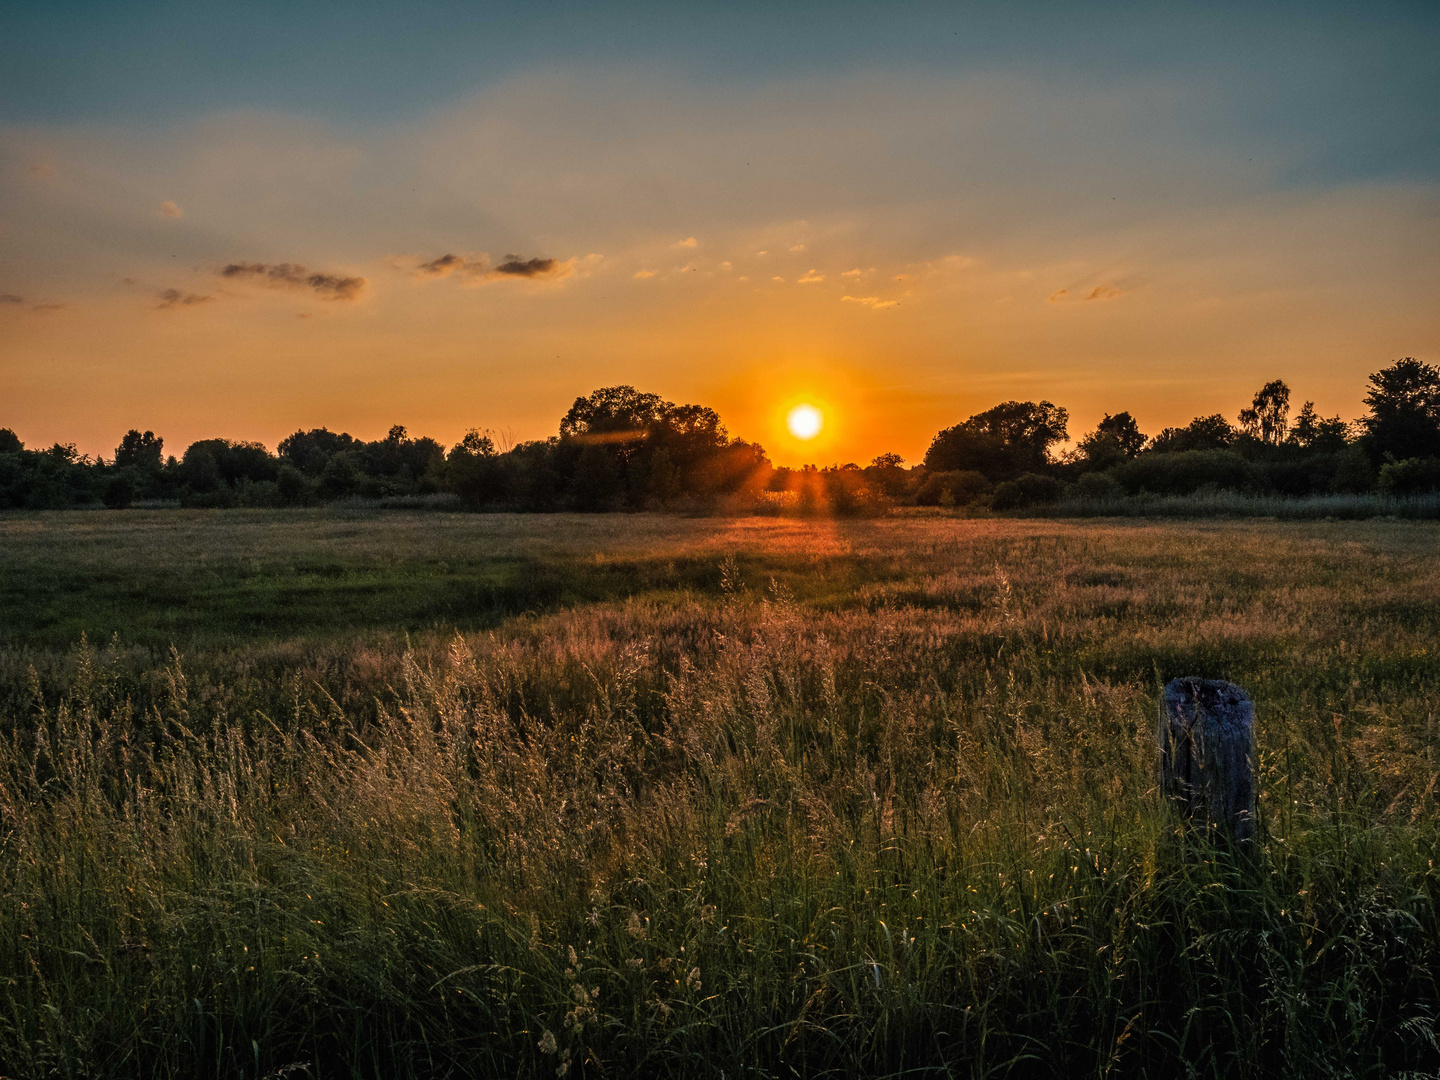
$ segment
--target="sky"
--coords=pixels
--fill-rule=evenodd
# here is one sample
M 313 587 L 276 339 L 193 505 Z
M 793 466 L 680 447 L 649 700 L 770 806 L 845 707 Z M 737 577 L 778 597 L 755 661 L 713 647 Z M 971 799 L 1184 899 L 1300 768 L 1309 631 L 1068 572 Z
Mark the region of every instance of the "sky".
M 127 428 L 153 429 L 174 453 L 207 436 L 276 443 L 294 429 L 324 426 L 375 439 L 396 422 L 450 444 L 474 426 L 512 442 L 549 436 L 575 397 L 615 383 L 717 408 L 732 434 L 762 443 L 778 464 L 864 462 L 887 450 L 918 462 L 936 431 L 1006 399 L 1047 399 L 1070 409 L 1072 437 L 1126 408 L 1148 433 L 1215 411 L 1233 418 L 1263 382 L 1281 377 L 1325 414 L 1360 416 L 1366 376 L 1404 355 L 1440 363 L 1440 3 L 1290 4 L 415 3 L 2 3 L 0 43 L 0 422 L 33 446 L 61 441 L 109 458 Z M 822 435 L 801 443 L 784 428 L 786 411 L 805 401 L 825 413 Z

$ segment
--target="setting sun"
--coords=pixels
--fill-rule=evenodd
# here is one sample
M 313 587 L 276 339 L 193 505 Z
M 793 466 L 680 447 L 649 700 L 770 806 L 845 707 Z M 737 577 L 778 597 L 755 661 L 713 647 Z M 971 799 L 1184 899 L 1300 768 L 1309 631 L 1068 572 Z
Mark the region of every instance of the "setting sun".
M 820 433 L 824 424 L 823 414 L 815 406 L 808 404 L 800 404 L 789 411 L 787 418 L 787 425 L 791 434 L 802 440 L 810 440 Z

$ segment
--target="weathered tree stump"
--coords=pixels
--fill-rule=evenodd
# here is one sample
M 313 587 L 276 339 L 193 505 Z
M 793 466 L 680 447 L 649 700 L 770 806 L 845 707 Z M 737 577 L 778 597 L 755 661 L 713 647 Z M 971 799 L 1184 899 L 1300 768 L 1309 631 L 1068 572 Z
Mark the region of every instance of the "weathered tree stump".
M 1160 730 L 1162 791 L 1185 815 L 1207 827 L 1247 844 L 1254 836 L 1254 779 L 1253 775 L 1254 709 L 1252 700 L 1242 688 L 1228 682 L 1183 676 L 1166 684 Z

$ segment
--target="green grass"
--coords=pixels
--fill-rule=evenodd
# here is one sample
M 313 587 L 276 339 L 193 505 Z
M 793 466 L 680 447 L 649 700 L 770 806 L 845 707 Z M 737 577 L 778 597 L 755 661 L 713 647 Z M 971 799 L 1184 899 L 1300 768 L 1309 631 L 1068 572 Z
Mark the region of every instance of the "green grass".
M 1388 1075 L 1435 1072 L 1440 945 L 1435 858 L 1440 695 L 1440 526 L 1426 522 L 973 521 L 921 516 L 852 522 L 319 512 L 170 512 L 0 517 L 0 1076 Z M 1156 797 L 1154 733 L 1159 682 L 1182 673 L 1234 679 L 1258 701 L 1259 850 L 1240 859 L 1190 833 Z

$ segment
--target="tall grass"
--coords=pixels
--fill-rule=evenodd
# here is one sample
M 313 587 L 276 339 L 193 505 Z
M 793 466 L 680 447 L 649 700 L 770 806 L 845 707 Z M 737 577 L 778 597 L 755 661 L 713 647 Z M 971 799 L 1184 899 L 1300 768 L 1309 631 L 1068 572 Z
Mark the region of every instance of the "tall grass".
M 1030 512 L 1037 516 L 1048 517 L 1268 518 L 1288 521 L 1357 520 L 1380 518 L 1440 520 L 1440 494 L 1397 496 L 1378 494 L 1333 494 L 1297 497 L 1246 494 L 1234 491 L 1217 491 L 1178 496 L 1139 495 L 1097 499 L 1071 498 L 1052 504 L 1032 508 Z
M 82 648 L 33 678 L 0 743 L 0 1073 L 8 1076 L 975 1075 L 1383 1075 L 1437 1069 L 1436 769 L 1437 574 L 1430 526 L 1093 527 L 1043 523 L 695 526 L 677 542 L 714 555 L 712 584 L 511 618 L 491 631 L 429 635 L 372 660 L 367 698 L 345 690 L 365 667 L 274 676 L 268 696 L 226 694 L 226 663 L 237 683 L 256 676 L 232 653 L 171 657 L 147 670 L 126 647 Z M 1159 681 L 1180 673 L 1226 675 L 1250 687 L 1259 704 L 1260 838 L 1253 858 L 1210 848 L 1157 799 L 1153 737 Z M 842 599 L 807 577 L 836 572 L 837 551 L 867 570 Z M 677 539 L 648 538 L 652 555 L 673 558 Z M 769 581 L 777 560 L 796 584 Z

